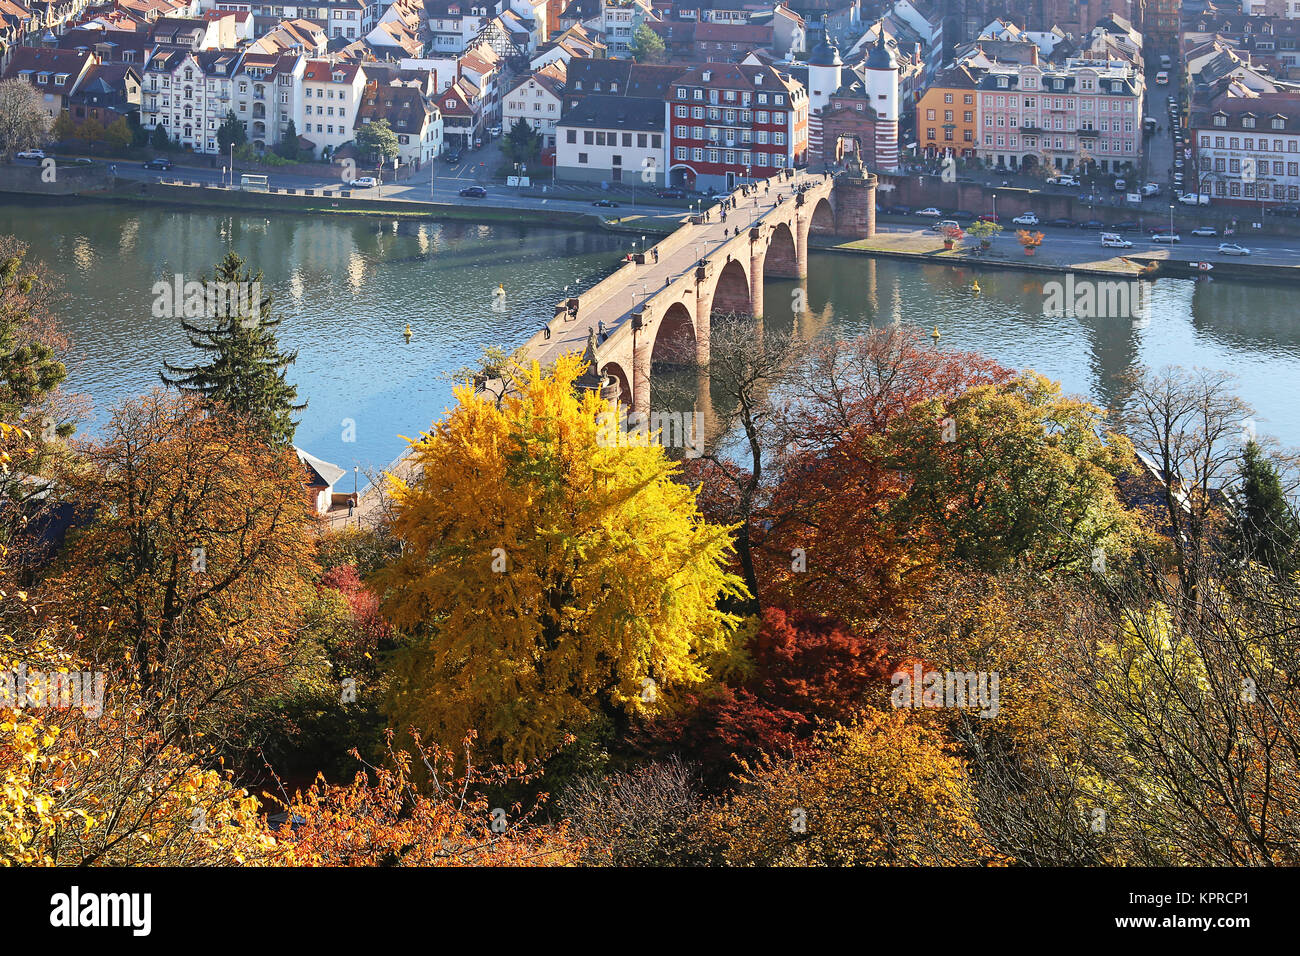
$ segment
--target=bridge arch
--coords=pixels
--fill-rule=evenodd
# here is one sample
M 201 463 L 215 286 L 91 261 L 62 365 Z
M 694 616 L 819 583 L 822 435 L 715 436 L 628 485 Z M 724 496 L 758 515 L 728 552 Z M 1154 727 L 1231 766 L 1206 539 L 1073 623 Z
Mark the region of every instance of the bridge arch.
M 693 190 L 695 187 L 697 175 L 695 170 L 691 166 L 679 163 L 669 166 L 669 186 Z
M 750 283 L 744 264 L 738 259 L 730 258 L 718 271 L 711 299 L 713 313 L 724 313 L 751 314 Z
M 628 375 L 620 363 L 613 361 L 605 363 L 601 370 L 602 375 L 610 376 L 618 383 L 620 390 L 618 402 L 626 406 L 632 404 L 632 392 Z
M 800 278 L 799 271 L 796 238 L 788 222 L 780 222 L 773 230 L 766 249 L 764 264 L 764 275 L 779 278 Z
M 811 234 L 820 235 L 833 234 L 836 230 L 834 209 L 827 198 L 823 197 L 818 199 L 812 211 L 809 228 Z
M 676 302 L 671 305 L 657 325 L 651 356 L 651 364 L 684 365 L 693 364 L 696 356 L 696 338 L 692 314 L 683 302 Z

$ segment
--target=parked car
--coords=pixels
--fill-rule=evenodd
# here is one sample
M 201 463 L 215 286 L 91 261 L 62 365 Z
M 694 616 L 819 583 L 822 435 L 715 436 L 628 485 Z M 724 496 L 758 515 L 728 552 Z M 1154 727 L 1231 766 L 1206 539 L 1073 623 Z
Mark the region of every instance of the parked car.
M 477 199 L 486 198 L 487 194 L 487 190 L 481 186 L 470 186 L 460 190 L 458 196 L 466 198 L 475 198 Z
M 1038 226 L 1040 221 L 1034 212 L 1027 212 L 1014 218 L 1013 223 L 1017 225 L 1028 226 Z
M 1226 255 L 1249 256 L 1251 253 L 1250 249 L 1236 243 L 1225 242 L 1219 244 L 1218 249 L 1219 254 Z
M 1143 196 L 1151 196 L 1158 195 L 1161 190 L 1161 186 L 1156 183 L 1145 183 L 1142 187 L 1141 191 Z
M 1214 237 L 1218 234 L 1216 228 L 1205 226 L 1192 229 L 1190 235 L 1197 237 Z
M 147 169 L 164 170 L 162 171 L 170 170 L 174 165 L 170 159 L 165 157 L 156 157 L 143 163 L 143 168 Z
M 1113 223 L 1109 225 L 1109 229 L 1115 232 L 1123 232 L 1138 229 L 1138 224 L 1134 221 L 1126 220 Z
M 1169 244 L 1181 242 L 1180 235 L 1173 233 L 1159 232 L 1151 236 L 1151 241 L 1155 243 Z
M 1179 199 L 1180 203 L 1187 205 L 1209 205 L 1210 201 L 1210 196 L 1203 194 L 1198 194 L 1188 193 L 1182 195 Z
M 42 160 L 46 157 L 42 149 L 30 149 L 21 151 L 16 154 L 17 158 L 22 159 Z
M 613 208 L 618 208 L 620 203 L 609 199 L 600 199 L 593 202 L 592 205 L 596 207 Z
M 1114 191 L 1119 192 L 1124 192 L 1127 188 L 1127 183 L 1125 179 L 1121 178 L 1117 178 L 1114 182 L 1113 187 Z
M 502 133 L 502 128 L 499 126 L 493 126 L 488 129 L 488 133 L 490 137 L 496 138 L 500 137 Z
M 904 205 L 893 205 L 885 207 L 884 211 L 886 214 L 903 216 L 911 214 L 911 207 Z
M 979 221 L 982 221 L 994 223 L 998 223 L 999 219 L 997 215 L 992 213 L 985 213 L 987 214 L 982 214 L 977 217 Z
M 378 185 L 377 178 L 367 176 L 354 179 L 348 184 L 350 188 L 358 189 L 371 188 Z
M 657 198 L 666 199 L 682 199 L 686 198 L 686 194 L 685 190 L 678 188 L 668 188 L 659 190 L 656 194 Z
M 1047 181 L 1053 185 L 1069 187 L 1078 187 L 1081 183 L 1076 177 L 1067 175 L 1059 175 Z
M 1100 220 L 1090 219 L 1080 224 L 1080 229 L 1100 229 L 1104 228 L 1106 224 Z
M 1300 206 L 1288 204 L 1284 204 L 1273 207 L 1266 207 L 1266 212 L 1273 215 L 1294 217 L 1300 215 Z
M 954 228 L 960 228 L 959 224 L 955 220 L 947 219 L 934 223 L 930 228 L 931 232 L 942 233 L 945 229 Z
M 1107 233 L 1105 232 L 1101 234 L 1101 244 L 1103 247 L 1126 248 L 1132 248 L 1133 244 L 1132 242 L 1115 233 Z
M 975 213 L 965 210 L 957 210 L 952 213 L 952 219 L 963 220 L 974 220 L 976 217 Z
M 1047 221 L 1044 225 L 1059 228 L 1073 228 L 1077 225 L 1072 219 L 1062 217 Z
M 942 211 L 935 207 L 927 207 L 927 208 L 916 211 L 916 215 L 921 216 L 938 218 L 942 216 Z

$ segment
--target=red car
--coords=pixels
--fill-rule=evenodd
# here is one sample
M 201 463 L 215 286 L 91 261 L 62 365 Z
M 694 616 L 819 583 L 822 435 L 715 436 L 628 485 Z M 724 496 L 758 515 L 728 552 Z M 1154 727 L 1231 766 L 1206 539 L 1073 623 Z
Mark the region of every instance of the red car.
M 978 217 L 978 220 L 995 223 L 999 222 L 999 217 L 995 214 L 990 213 L 988 214 L 983 214 Z

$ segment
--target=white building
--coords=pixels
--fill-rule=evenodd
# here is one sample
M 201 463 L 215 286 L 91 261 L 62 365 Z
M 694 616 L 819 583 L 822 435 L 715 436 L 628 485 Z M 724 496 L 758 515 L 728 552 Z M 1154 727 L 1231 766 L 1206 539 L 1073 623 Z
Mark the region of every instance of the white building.
M 179 47 L 159 47 L 154 50 L 144 70 L 142 81 L 141 123 L 146 130 L 162 126 L 171 139 L 196 152 L 210 154 L 218 154 L 217 129 L 233 109 L 232 84 L 243 54 L 231 51 L 194 51 Z
M 275 55 L 247 53 L 234 79 L 232 97 L 236 114 L 243 124 L 250 143 L 259 148 L 272 148 L 282 142 L 289 132 L 290 122 L 297 122 L 297 107 L 307 58 L 298 53 Z
M 556 161 L 556 179 L 573 181 L 635 183 L 650 188 L 664 185 L 667 166 L 666 103 L 653 99 L 602 94 L 585 95 L 557 124 Z
M 358 107 L 366 81 L 364 70 L 356 63 L 334 63 L 324 60 L 307 61 L 304 71 L 296 121 L 299 134 L 313 143 L 317 157 L 322 158 L 353 139 Z
M 536 132 L 542 135 L 544 147 L 550 148 L 556 145 L 556 128 L 562 112 L 565 72 L 564 63 L 558 62 L 547 66 L 531 75 L 521 77 L 512 89 L 505 95 L 502 121 L 503 135 L 507 135 L 518 121 L 523 120 Z

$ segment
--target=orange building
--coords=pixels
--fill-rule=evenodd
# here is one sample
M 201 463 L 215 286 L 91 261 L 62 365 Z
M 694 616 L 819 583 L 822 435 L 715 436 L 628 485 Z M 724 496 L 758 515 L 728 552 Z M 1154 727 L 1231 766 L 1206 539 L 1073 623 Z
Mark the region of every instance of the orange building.
M 969 67 L 957 66 L 943 71 L 921 97 L 916 108 L 916 141 L 920 150 L 930 159 L 950 154 L 959 157 L 973 156 L 979 141 L 977 79 Z

